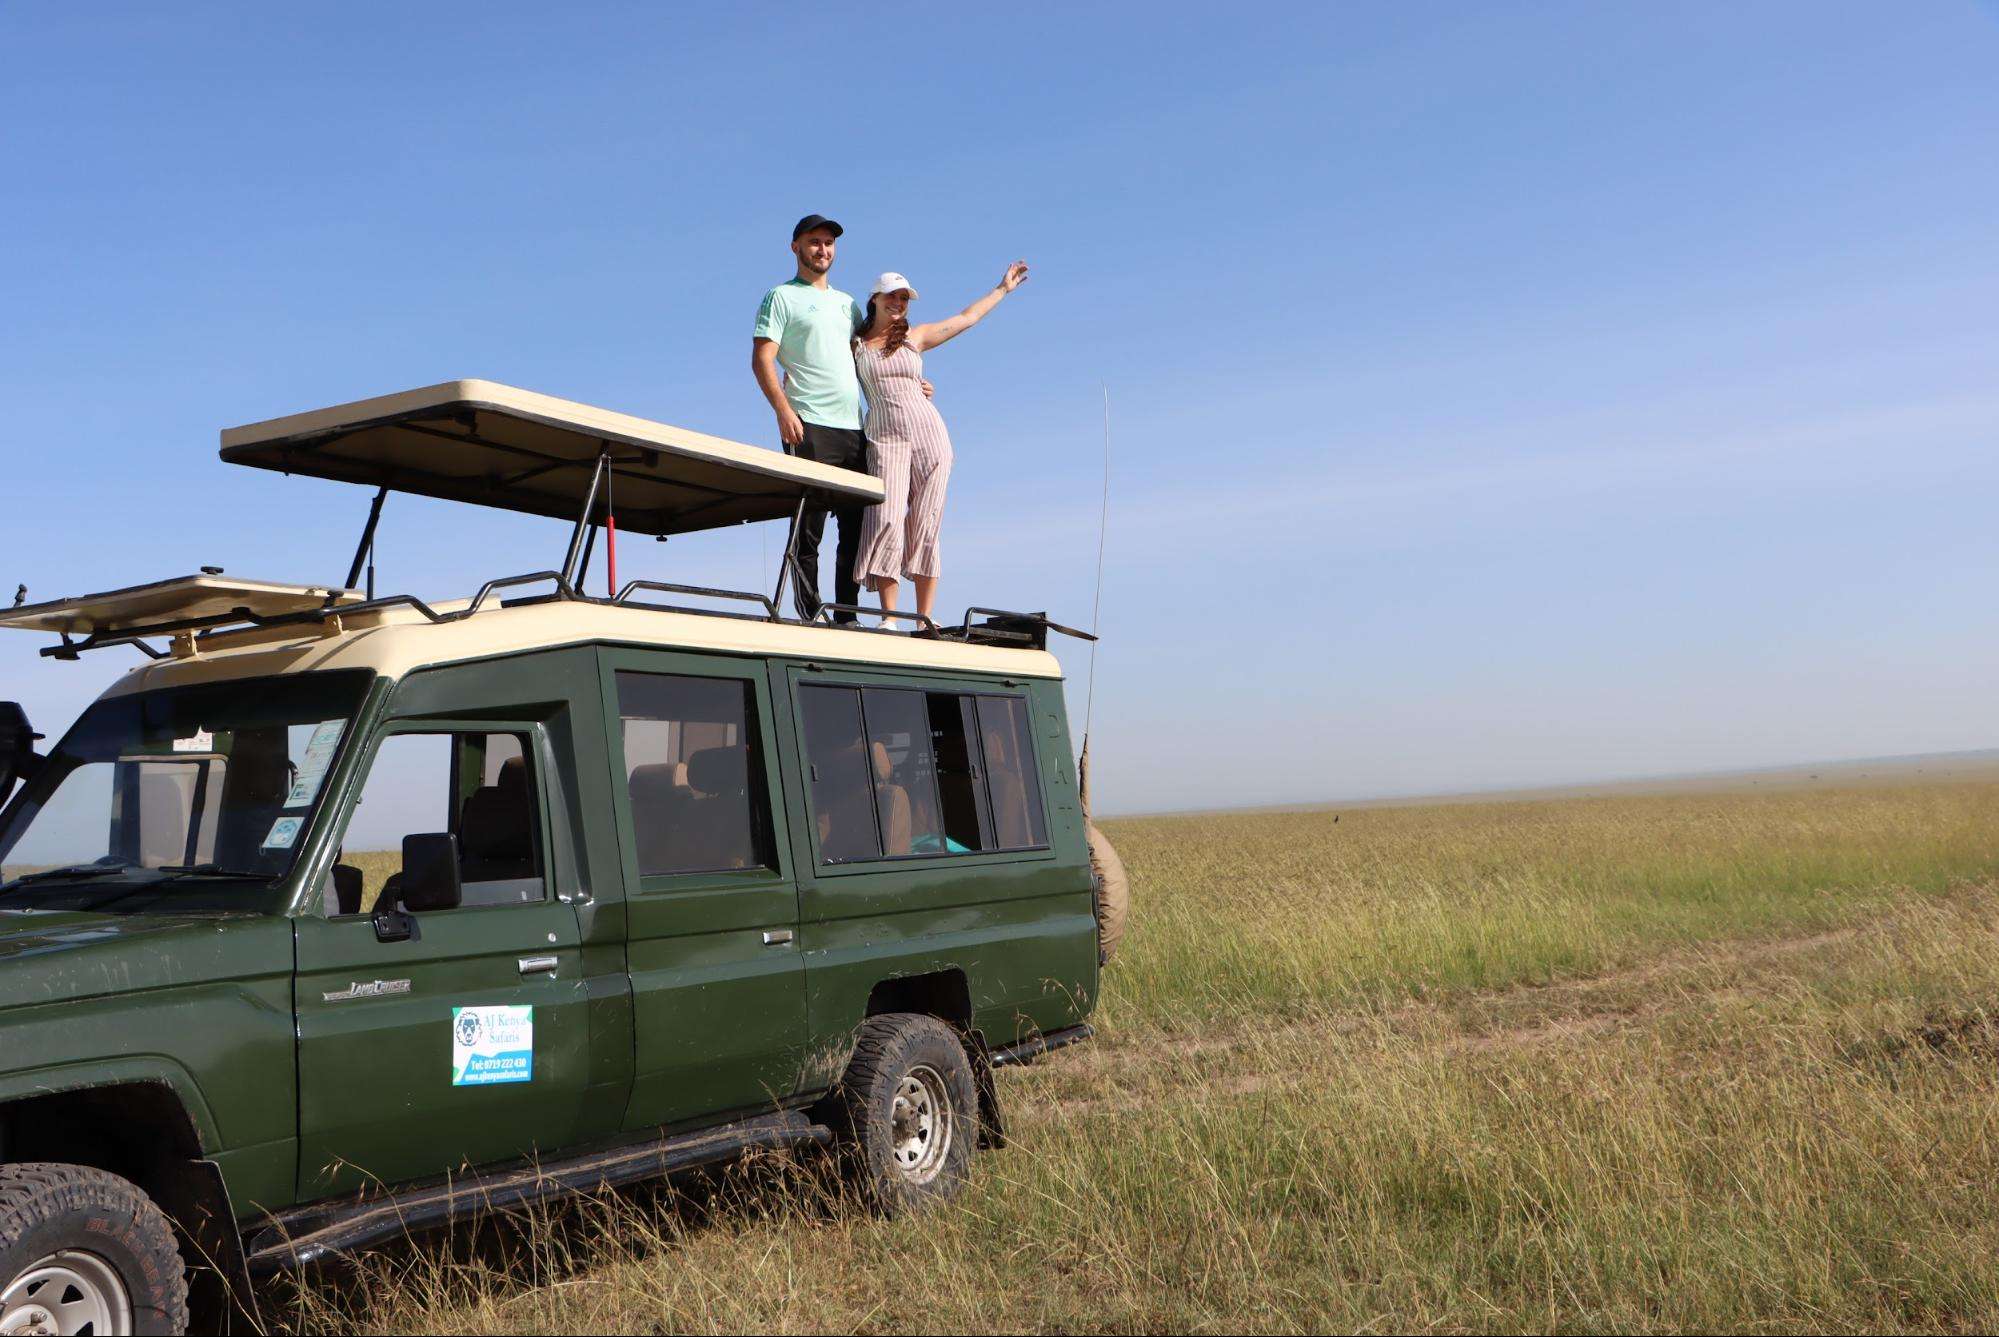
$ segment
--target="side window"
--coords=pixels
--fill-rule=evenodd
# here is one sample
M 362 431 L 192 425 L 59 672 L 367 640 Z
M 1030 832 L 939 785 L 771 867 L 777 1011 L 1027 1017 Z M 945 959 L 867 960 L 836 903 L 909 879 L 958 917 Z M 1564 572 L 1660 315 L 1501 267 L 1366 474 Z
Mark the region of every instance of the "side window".
M 463 907 L 527 903 L 546 899 L 540 813 L 528 739 L 516 733 L 396 733 L 381 742 L 348 824 L 339 857 L 323 896 L 328 916 L 372 913 L 388 891 L 392 904 L 402 870 L 403 837 L 446 832 L 456 837 Z
M 861 693 L 873 773 L 881 852 L 889 856 L 942 852 L 944 839 L 938 808 L 934 756 L 924 693 L 909 690 L 868 688 Z
M 820 862 L 831 863 L 880 857 L 881 846 L 873 797 L 873 770 L 866 756 L 859 690 L 850 688 L 807 686 L 800 691 L 810 791 Z
M 1046 846 L 1046 833 L 1024 699 L 876 687 L 858 688 L 807 684 L 800 687 L 800 701 L 820 862 L 826 864 L 878 858 L 952 854 Z
M 775 867 L 753 685 L 745 680 L 620 671 L 616 675 L 628 785 L 639 873 L 653 875 Z
M 1007 696 L 982 696 L 975 698 L 996 844 L 1001 848 L 1035 847 L 1048 843 L 1027 704 L 1023 698 Z
M 987 806 L 975 712 L 975 697 L 933 693 L 926 696 L 934 748 L 941 819 L 947 848 L 971 851 L 995 848 Z

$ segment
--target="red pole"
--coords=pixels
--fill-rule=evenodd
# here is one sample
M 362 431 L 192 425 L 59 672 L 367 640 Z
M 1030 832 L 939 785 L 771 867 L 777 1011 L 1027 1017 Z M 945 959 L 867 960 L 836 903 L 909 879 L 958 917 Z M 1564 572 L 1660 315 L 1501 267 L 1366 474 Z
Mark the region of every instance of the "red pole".
M 607 555 L 608 597 L 615 599 L 617 594 L 616 557 L 616 531 L 614 514 L 607 512 Z

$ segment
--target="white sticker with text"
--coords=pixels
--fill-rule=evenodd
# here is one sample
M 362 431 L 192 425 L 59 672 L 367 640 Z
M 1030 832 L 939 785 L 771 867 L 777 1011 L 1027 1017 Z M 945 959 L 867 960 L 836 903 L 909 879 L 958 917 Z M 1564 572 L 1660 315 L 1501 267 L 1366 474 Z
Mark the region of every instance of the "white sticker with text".
M 453 1007 L 452 1011 L 452 1086 L 468 1086 L 532 1081 L 533 1066 L 533 1005 Z
M 317 796 L 344 732 L 345 719 L 321 721 L 315 728 L 297 768 L 293 783 L 283 806 L 288 809 L 309 806 Z

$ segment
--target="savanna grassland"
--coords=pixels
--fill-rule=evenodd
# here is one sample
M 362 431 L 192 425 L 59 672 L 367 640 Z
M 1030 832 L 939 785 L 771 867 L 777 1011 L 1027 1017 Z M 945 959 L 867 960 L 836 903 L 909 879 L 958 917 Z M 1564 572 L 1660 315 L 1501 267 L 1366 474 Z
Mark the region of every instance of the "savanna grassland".
M 423 1246 L 383 1253 L 303 1294 L 298 1325 L 425 1332 L 897 1331 L 1988 1330 L 1999 1323 L 1999 782 L 1134 819 L 1107 824 L 1135 878 L 1134 924 L 1105 981 L 1098 1040 L 1000 1078 L 1013 1146 L 978 1158 L 973 1185 L 954 1206 L 921 1218 L 885 1222 L 828 1206 L 806 1171 L 745 1173 L 699 1195 L 626 1196 L 506 1229 L 507 1249 Z

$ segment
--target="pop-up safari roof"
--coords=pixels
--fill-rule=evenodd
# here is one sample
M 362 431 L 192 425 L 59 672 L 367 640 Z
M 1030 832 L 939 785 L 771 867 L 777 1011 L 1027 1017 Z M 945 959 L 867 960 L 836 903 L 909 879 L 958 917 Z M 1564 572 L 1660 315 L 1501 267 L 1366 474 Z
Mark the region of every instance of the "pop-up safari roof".
M 619 531 L 666 536 L 792 515 L 800 498 L 812 492 L 834 501 L 872 505 L 884 496 L 881 481 L 867 474 L 484 380 L 460 380 L 224 430 L 220 455 L 227 462 L 572 520 L 585 506 L 600 457 L 610 452 L 606 485 Z
M 221 457 L 226 462 L 373 487 L 375 494 L 344 582 L 321 587 L 222 578 L 219 567 L 194 576 L 0 611 L 0 626 L 59 633 L 62 642 L 41 652 L 62 659 L 109 645 L 132 645 L 153 656 L 198 652 L 201 642 L 245 628 L 327 622 L 400 605 L 434 624 L 474 617 L 493 600 L 555 599 L 780 622 L 786 582 L 799 571 L 796 546 L 806 505 L 872 505 L 885 495 L 880 479 L 761 448 L 484 380 L 460 380 L 228 429 L 222 433 Z M 375 598 L 373 539 L 388 492 L 409 493 L 563 519 L 572 527 L 561 566 L 489 581 L 467 604 L 440 612 L 409 593 Z M 617 582 L 616 539 L 619 531 L 662 537 L 787 517 L 792 525 L 771 595 L 647 581 Z M 955 630 L 906 612 L 887 616 L 916 621 L 927 635 L 989 644 L 1045 646 L 1049 630 L 1081 635 L 1038 615 L 972 607 Z M 597 599 L 584 592 L 598 534 L 605 536 L 606 593 Z M 755 605 L 755 613 L 659 603 L 661 595 Z M 147 644 L 159 635 L 173 637 L 170 652 Z M 843 605 L 821 605 L 812 622 L 844 609 Z M 554 593 L 527 596 L 519 590 L 552 584 Z

